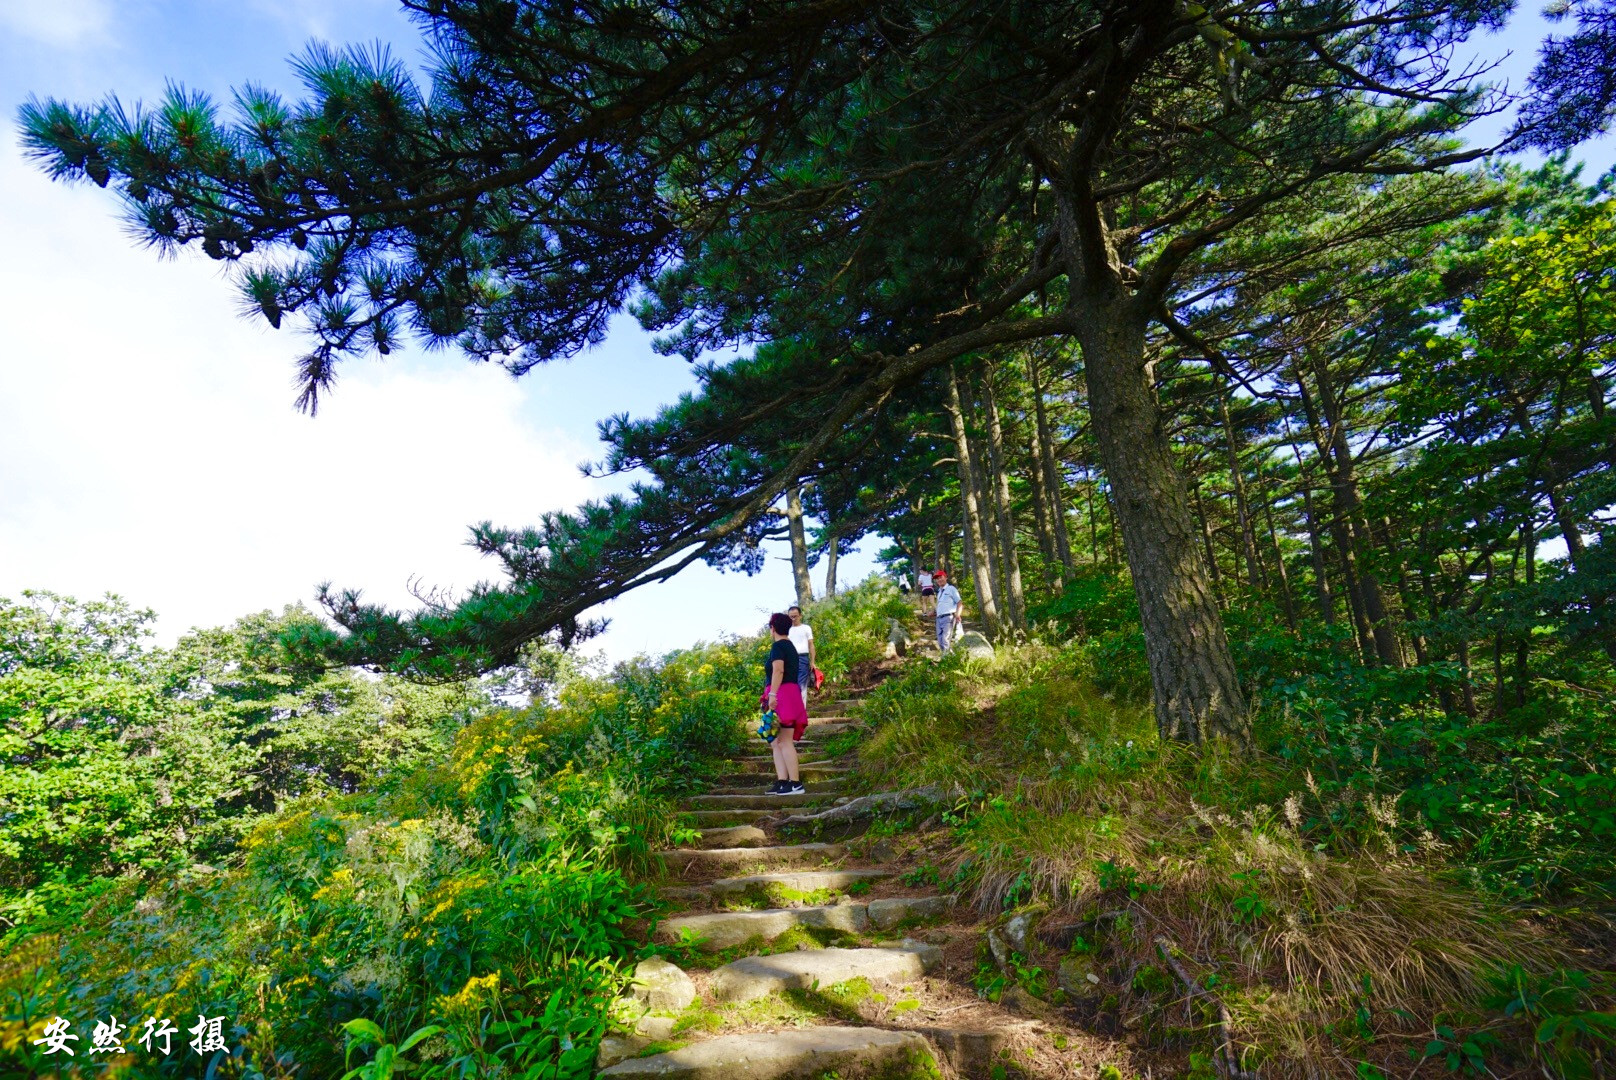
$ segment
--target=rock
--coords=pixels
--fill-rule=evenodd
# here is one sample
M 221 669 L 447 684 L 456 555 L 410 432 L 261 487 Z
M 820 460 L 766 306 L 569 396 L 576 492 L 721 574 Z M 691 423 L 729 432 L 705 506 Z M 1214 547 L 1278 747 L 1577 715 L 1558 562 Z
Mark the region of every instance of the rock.
M 622 1061 L 598 1074 L 602 1077 L 641 1077 L 665 1080 L 779 1080 L 817 1077 L 832 1072 L 846 1075 L 891 1074 L 905 1068 L 921 1067 L 932 1059 L 926 1039 L 914 1031 L 892 1031 L 872 1028 L 823 1026 L 773 1032 L 734 1034 L 704 1041 L 666 1053 Z
M 879 863 L 889 863 L 899 858 L 900 852 L 890 839 L 882 838 L 871 845 L 868 851 L 869 858 Z
M 952 897 L 930 896 L 928 897 L 882 899 L 871 901 L 868 906 L 869 921 L 876 928 L 882 930 L 890 929 L 907 919 L 933 919 L 945 915 L 952 905 Z
M 890 624 L 889 636 L 885 653 L 888 658 L 907 657 L 911 641 L 910 637 L 898 619 L 891 619 Z
M 929 972 L 940 966 L 944 958 L 942 949 L 938 946 L 913 938 L 903 938 L 900 947 L 915 954 L 920 959 L 924 971 Z
M 963 650 L 967 657 L 974 659 L 992 659 L 995 654 L 994 647 L 982 634 L 976 631 L 965 631 L 954 645 L 955 650 Z
M 676 850 L 660 852 L 670 870 L 678 874 L 699 867 L 711 868 L 728 866 L 785 865 L 802 863 L 821 864 L 841 857 L 846 851 L 841 844 L 809 843 L 808 844 L 755 847 L 718 848 L 702 850 Z
M 1101 980 L 1094 970 L 1094 964 L 1090 957 L 1073 955 L 1064 958 L 1060 961 L 1057 972 L 1057 985 L 1072 998 L 1080 998 L 1090 996 L 1097 992 Z
M 702 830 L 695 846 L 705 849 L 746 848 L 762 846 L 768 844 L 768 835 L 762 830 L 752 825 L 741 825 L 727 828 L 706 829 Z
M 1033 1019 L 1046 1019 L 1054 1012 L 1051 1006 L 1035 997 L 1020 986 L 1014 986 L 1005 991 L 1001 997 L 1000 1004 L 1019 1015 Z
M 822 890 L 844 890 L 850 886 L 862 882 L 873 882 L 891 876 L 889 872 L 876 870 L 832 870 L 828 871 L 788 871 L 719 879 L 709 883 L 706 888 L 711 895 L 718 897 L 745 893 L 755 888 L 766 889 L 772 886 L 797 892 L 806 893 Z
M 990 953 L 996 964 L 1002 969 L 1007 968 L 1010 962 L 1010 955 L 1011 949 L 1000 930 L 995 928 L 987 931 L 987 941 Z
M 634 972 L 631 996 L 650 1011 L 681 1011 L 690 1005 L 696 998 L 694 983 L 682 969 L 660 957 L 653 957 L 638 963 Z
M 902 983 L 920 979 L 927 970 L 919 950 L 907 948 L 828 948 L 744 958 L 715 970 L 708 985 L 708 995 L 714 1002 L 741 1002 L 758 999 L 784 990 L 826 987 L 862 976 L 873 983 Z
M 1016 915 L 1007 921 L 1004 927 L 1004 937 L 1014 950 L 1025 955 L 1029 953 L 1030 936 L 1037 918 L 1041 912 L 1024 912 Z
M 868 929 L 869 921 L 864 904 L 854 901 L 848 905 L 719 913 L 679 917 L 663 921 L 658 927 L 657 938 L 671 942 L 676 941 L 686 929 L 702 936 L 701 950 L 714 952 L 742 944 L 755 938 L 770 941 L 798 927 L 831 929 L 849 933 L 861 933 Z
M 606 1069 L 626 1059 L 631 1059 L 653 1041 L 643 1036 L 631 1035 L 629 1036 L 609 1036 L 602 1039 L 597 1052 L 597 1069 Z
M 654 1042 L 659 1042 L 671 1039 L 676 1022 L 673 1017 L 648 1015 L 640 1018 L 636 1025 L 635 1034 L 649 1039 Z

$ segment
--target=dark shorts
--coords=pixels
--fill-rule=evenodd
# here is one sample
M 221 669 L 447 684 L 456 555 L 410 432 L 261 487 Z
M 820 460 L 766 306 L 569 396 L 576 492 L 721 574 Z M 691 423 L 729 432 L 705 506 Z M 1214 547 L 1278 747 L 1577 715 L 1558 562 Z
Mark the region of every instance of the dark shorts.
M 920 590 L 922 596 L 933 596 L 935 593 L 935 589 L 929 585 Z

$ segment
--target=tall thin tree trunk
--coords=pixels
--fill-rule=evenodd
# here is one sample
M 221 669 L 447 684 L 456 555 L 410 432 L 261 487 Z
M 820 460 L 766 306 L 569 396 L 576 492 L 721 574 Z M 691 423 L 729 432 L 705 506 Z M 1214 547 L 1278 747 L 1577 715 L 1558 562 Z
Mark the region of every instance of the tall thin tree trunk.
M 794 484 L 786 490 L 786 513 L 790 541 L 791 555 L 797 602 L 801 606 L 806 607 L 813 599 L 811 578 L 809 572 L 801 496 L 801 486 Z
M 986 548 L 982 526 L 982 517 L 977 498 L 971 447 L 955 371 L 951 365 L 948 372 L 948 397 L 946 405 L 954 437 L 961 492 L 963 522 L 965 531 L 964 550 L 967 567 L 972 576 L 980 616 L 989 638 L 998 639 L 1000 628 L 999 611 L 993 586 L 991 568 L 983 558 Z
M 1051 513 L 1055 552 L 1063 568 L 1069 572 L 1075 571 L 1076 565 L 1066 521 L 1066 506 L 1061 477 L 1054 454 L 1053 440 L 1049 426 L 1039 363 L 1035 354 L 1028 352 L 1028 368 L 1040 460 L 1039 478 L 1044 487 Z
M 1274 499 L 1268 496 L 1264 489 L 1264 469 L 1260 459 L 1257 468 L 1258 497 L 1261 501 L 1268 532 L 1273 550 L 1281 604 L 1290 631 L 1294 634 L 1298 628 L 1297 613 L 1292 593 L 1282 547 L 1278 538 L 1273 511 Z
M 1329 428 L 1328 454 L 1334 454 L 1334 467 L 1330 471 L 1340 514 L 1345 516 L 1354 542 L 1355 552 L 1360 553 L 1369 546 L 1370 537 L 1355 474 L 1355 463 L 1346 436 L 1344 418 L 1325 365 L 1315 357 L 1312 367 L 1319 386 L 1320 400 Z M 1401 655 L 1379 578 L 1359 561 L 1358 574 L 1366 618 L 1370 621 L 1376 652 L 1382 662 L 1392 666 L 1401 666 Z
M 1064 590 L 1064 566 L 1058 561 L 1047 489 L 1043 478 L 1042 445 L 1037 424 L 1032 422 L 1029 427 L 1028 475 L 1032 492 L 1035 521 L 1041 559 L 1044 567 L 1046 582 L 1057 595 Z
M 1102 300 L 1090 297 L 1078 323 L 1088 383 L 1093 428 L 1103 467 L 1116 497 L 1116 511 L 1140 609 L 1159 731 L 1166 738 L 1200 743 L 1223 736 L 1246 746 L 1252 737 L 1246 703 L 1238 680 L 1208 571 L 1203 562 L 1185 488 L 1164 428 L 1155 386 L 1144 360 L 1145 324 L 1125 299 L 1112 297 Z
M 1361 578 L 1358 572 L 1356 550 L 1342 510 L 1326 435 L 1310 391 L 1298 367 L 1292 373 L 1299 391 L 1299 397 L 1320 464 L 1331 487 L 1332 510 L 1327 523 L 1342 568 L 1343 580 L 1346 586 L 1348 603 L 1363 660 L 1372 664 L 1378 655 L 1370 618 L 1365 605 Z
M 1254 526 L 1250 512 L 1236 436 L 1227 404 L 1227 397 L 1223 387 L 1218 387 L 1218 409 L 1225 436 L 1225 448 L 1235 496 L 1241 538 L 1248 569 L 1247 574 L 1248 583 L 1254 591 L 1267 592 L 1264 570 L 1256 546 Z
M 1027 627 L 1023 586 L 1006 462 L 1002 426 L 992 382 L 994 372 L 991 367 L 984 373 L 983 398 L 988 426 L 987 442 L 989 471 L 992 475 L 990 491 L 994 505 L 1002 567 L 1005 584 L 1006 614 L 1012 628 L 1019 634 L 1025 634 Z
M 837 592 L 837 565 L 839 554 L 839 541 L 835 534 L 831 534 L 827 540 L 824 596 L 828 599 L 835 596 Z
M 1310 485 L 1299 449 L 1292 442 L 1292 449 L 1298 465 L 1298 482 L 1303 498 L 1305 522 L 1309 535 L 1310 556 L 1315 580 L 1315 591 L 1322 618 L 1327 626 L 1333 626 L 1335 621 L 1333 598 L 1330 591 L 1322 541 Z
M 1092 565 L 1097 566 L 1101 563 L 1101 554 L 1098 540 L 1097 513 L 1095 505 L 1094 494 L 1097 481 L 1092 476 L 1085 485 L 1090 539 L 1090 559 Z
M 1206 562 L 1211 575 L 1214 592 L 1219 596 L 1220 606 L 1222 601 L 1220 571 L 1216 560 L 1211 529 L 1200 494 L 1200 485 L 1197 480 L 1191 487 L 1195 515 L 1200 524 Z

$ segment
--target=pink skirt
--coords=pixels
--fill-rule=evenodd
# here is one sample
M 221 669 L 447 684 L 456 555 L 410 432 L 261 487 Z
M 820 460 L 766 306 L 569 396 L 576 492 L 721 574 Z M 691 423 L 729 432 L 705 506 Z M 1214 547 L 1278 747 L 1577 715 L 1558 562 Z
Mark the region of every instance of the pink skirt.
M 802 740 L 808 725 L 808 717 L 799 685 L 795 683 L 782 683 L 777 692 L 776 701 L 776 714 L 781 727 L 793 729 L 793 742 Z M 767 691 L 762 700 L 767 701 Z

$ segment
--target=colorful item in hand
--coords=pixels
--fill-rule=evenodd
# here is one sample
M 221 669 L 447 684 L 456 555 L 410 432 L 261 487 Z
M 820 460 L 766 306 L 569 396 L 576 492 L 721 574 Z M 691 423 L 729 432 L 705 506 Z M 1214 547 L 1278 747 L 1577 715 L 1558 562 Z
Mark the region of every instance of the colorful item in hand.
M 768 710 L 763 713 L 758 730 L 759 736 L 767 743 L 772 744 L 778 735 L 780 729 L 779 718 L 773 710 Z

